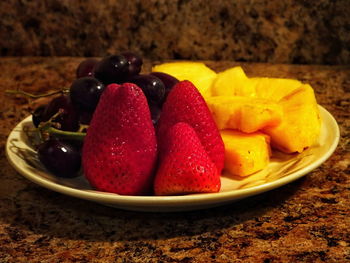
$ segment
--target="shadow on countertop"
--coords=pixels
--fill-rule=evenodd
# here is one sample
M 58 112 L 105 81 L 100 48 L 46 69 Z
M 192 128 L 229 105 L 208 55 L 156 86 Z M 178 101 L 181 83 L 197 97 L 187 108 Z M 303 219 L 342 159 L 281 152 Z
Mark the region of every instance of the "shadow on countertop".
M 269 216 L 265 218 L 265 214 L 275 207 L 283 207 L 284 203 L 298 190 L 300 183 L 305 179 L 302 179 L 278 189 L 230 204 L 214 208 L 189 212 L 158 213 L 125 211 L 78 199 L 47 190 L 28 182 L 26 187 L 19 191 L 12 200 L 7 202 L 7 207 L 3 207 L 1 221 L 8 226 L 8 231 L 13 231 L 12 238 L 14 242 L 19 241 L 25 237 L 28 231 L 43 236 L 45 240 L 55 237 L 68 239 L 111 242 L 118 241 L 125 241 L 166 239 L 184 236 L 188 237 L 210 233 L 221 233 L 226 229 L 243 228 L 247 221 L 253 222 L 257 225 L 261 225 L 264 220 L 269 221 Z

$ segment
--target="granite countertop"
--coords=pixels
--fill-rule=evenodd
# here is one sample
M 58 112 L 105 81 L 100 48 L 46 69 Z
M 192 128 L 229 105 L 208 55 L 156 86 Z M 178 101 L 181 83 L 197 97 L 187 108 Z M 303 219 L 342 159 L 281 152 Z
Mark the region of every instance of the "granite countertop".
M 247 63 L 241 64 L 249 76 L 266 76 L 296 78 L 309 83 L 314 87 L 319 104 L 325 107 L 336 119 L 340 127 L 341 135 L 340 143 L 335 152 L 324 164 L 301 179 L 277 189 L 221 207 L 198 211 L 175 213 L 148 213 L 125 211 L 74 198 L 42 188 L 19 175 L 6 160 L 4 148 L 7 136 L 16 123 L 28 115 L 39 102 L 19 97 L 9 97 L 4 95 L 4 90 L 19 88 L 29 92 L 43 92 L 69 86 L 74 77 L 75 68 L 82 58 L 63 57 L 59 58 L 19 57 L 17 58 L 0 58 L 0 99 L 0 237 L 0 262 L 197 262 L 350 262 L 350 172 L 349 168 L 350 158 L 349 142 L 350 138 L 350 66 L 314 66 L 261 64 Z M 217 71 L 236 64 L 231 62 L 209 62 L 207 64 Z M 145 71 L 149 70 L 151 63 L 146 61 Z
M 164 59 L 168 58 L 187 59 L 227 60 L 309 64 L 313 63 L 324 64 L 350 64 L 350 48 L 349 20 L 350 6 L 348 0 L 313 0 L 281 1 L 259 0 L 250 1 L 244 0 L 217 0 L 213 1 L 203 0 L 175 0 L 169 1 L 159 0 L 137 1 L 124 0 L 112 1 L 101 1 L 97 4 L 93 1 L 68 1 L 52 0 L 44 2 L 40 1 L 26 1 L 9 0 L 0 2 L 0 37 L 0 56 L 25 56 L 29 54 L 37 56 L 101 56 L 118 53 L 122 50 L 132 50 L 149 59 Z

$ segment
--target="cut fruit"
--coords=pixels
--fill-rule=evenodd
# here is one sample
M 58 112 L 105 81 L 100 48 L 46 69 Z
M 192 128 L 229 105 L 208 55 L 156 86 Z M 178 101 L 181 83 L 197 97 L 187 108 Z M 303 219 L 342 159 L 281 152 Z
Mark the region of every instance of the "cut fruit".
M 266 127 L 275 126 L 279 124 L 282 120 L 283 114 L 282 107 L 276 103 L 270 100 L 238 96 L 214 96 L 216 97 L 211 97 L 206 100 L 208 106 L 217 125 L 219 130 L 228 129 L 236 129 L 247 133 L 251 133 L 262 129 Z
M 217 74 L 202 63 L 198 62 L 177 62 L 162 64 L 154 67 L 152 71 L 159 71 L 172 75 L 180 80 L 187 79 L 194 83 L 197 88 L 205 99 L 216 123 L 219 129 L 236 129 L 248 133 L 255 132 L 259 130 L 267 134 L 271 137 L 271 146 L 286 153 L 301 152 L 306 148 L 312 146 L 316 141 L 320 132 L 320 118 L 317 104 L 314 92 L 311 86 L 294 79 L 272 78 L 248 78 L 241 67 L 236 67 L 230 68 Z
M 203 63 L 199 62 L 190 62 L 185 61 L 183 62 L 175 62 L 165 63 L 158 65 L 154 66 L 152 69 L 153 72 L 161 72 L 166 73 L 173 76 L 179 80 L 179 81 L 188 80 L 194 84 L 204 98 L 211 97 L 211 89 L 212 83 L 216 77 L 218 75 Z
M 304 84 L 290 93 L 290 94 L 282 98 L 279 103 L 282 107 L 284 113 L 282 122 L 278 126 L 265 128 L 263 131 L 271 137 L 272 147 L 276 148 L 286 153 L 301 152 L 306 148 L 312 146 L 318 139 L 320 131 L 320 118 L 319 111 L 313 89 L 310 85 Z
M 256 77 L 258 78 L 250 78 L 251 83 L 254 85 L 256 92 L 257 97 L 261 98 L 270 99 L 274 101 L 278 101 L 282 98 L 301 86 L 303 84 L 299 81 L 294 79 L 272 78 L 260 78 Z
M 225 146 L 225 168 L 230 174 L 240 176 L 246 176 L 254 173 L 263 169 L 268 165 L 271 152 L 269 144 L 269 137 L 266 135 L 258 132 L 256 133 L 248 134 L 237 131 L 231 130 L 224 130 L 220 132 Z
M 212 85 L 211 92 L 213 96 L 238 96 L 255 97 L 256 95 L 254 84 L 256 83 L 251 82 L 241 67 L 234 67 L 226 70 L 217 74 L 217 76 Z

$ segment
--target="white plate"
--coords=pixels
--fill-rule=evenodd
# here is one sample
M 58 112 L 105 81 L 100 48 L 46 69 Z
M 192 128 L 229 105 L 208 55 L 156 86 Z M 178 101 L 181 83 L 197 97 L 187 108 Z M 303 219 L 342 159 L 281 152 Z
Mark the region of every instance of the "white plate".
M 222 187 L 220 193 L 199 194 L 163 197 L 159 196 L 125 196 L 93 190 L 83 176 L 72 179 L 57 178 L 46 171 L 38 160 L 35 151 L 31 147 L 24 129 L 26 127 L 32 127 L 30 116 L 19 123 L 9 135 L 6 146 L 6 151 L 8 159 L 11 164 L 21 175 L 38 184 L 49 189 L 68 195 L 100 203 L 106 205 L 129 210 L 144 211 L 181 211 L 201 209 L 220 205 L 258 194 L 279 187 L 295 180 L 301 177 L 316 168 L 329 158 L 336 148 L 339 140 L 339 128 L 335 120 L 331 114 L 320 106 L 320 111 L 322 122 L 321 134 L 317 145 L 308 149 L 301 154 L 293 155 L 288 155 L 279 153 L 274 156 L 266 169 L 243 179 L 230 177 L 222 175 Z

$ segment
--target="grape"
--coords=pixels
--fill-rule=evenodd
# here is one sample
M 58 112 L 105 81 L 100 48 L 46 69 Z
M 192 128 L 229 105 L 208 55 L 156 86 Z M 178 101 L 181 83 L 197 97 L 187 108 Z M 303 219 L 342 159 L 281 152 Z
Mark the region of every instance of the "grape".
M 55 175 L 61 177 L 72 177 L 76 176 L 80 169 L 81 165 L 81 157 L 80 153 L 77 148 L 70 144 L 64 141 L 60 141 L 56 139 L 50 139 L 39 145 L 38 154 L 39 159 L 46 169 L 53 173 Z
M 161 72 L 152 72 L 151 75 L 155 76 L 161 80 L 165 86 L 166 90 L 170 91 L 173 86 L 180 81 L 171 75 Z
M 152 75 L 137 75 L 130 79 L 130 82 L 135 84 L 140 87 L 143 91 L 147 99 L 149 104 L 161 105 L 162 102 L 164 98 L 165 92 L 165 87 L 162 81 L 158 78 Z
M 161 108 L 159 106 L 155 105 L 154 106 L 153 104 L 149 106 L 151 115 L 151 117 L 153 125 L 156 125 L 157 124 L 161 114 Z
M 127 72 L 128 77 L 131 77 L 140 73 L 143 62 L 141 57 L 138 55 L 132 52 L 125 52 L 120 55 L 124 56 L 127 59 L 128 63 L 128 74 Z
M 106 85 L 113 83 L 121 83 L 127 78 L 128 74 L 128 70 L 129 64 L 127 58 L 121 55 L 112 55 L 114 56 L 109 56 L 104 58 L 98 63 L 96 65 L 94 71 L 94 75 L 95 77 Z
M 165 87 L 165 91 L 164 100 L 163 98 L 162 104 L 164 103 L 169 93 L 173 86 L 179 82 L 179 80 L 172 76 L 168 74 L 161 72 L 152 72 L 150 74 L 159 78 L 163 83 Z
M 79 111 L 84 111 L 93 112 L 98 104 L 100 97 L 105 88 L 105 86 L 100 81 L 95 78 L 89 77 L 84 77 L 75 80 L 72 84 L 70 88 L 70 97 L 73 104 L 77 107 Z
M 60 128 L 61 130 L 68 131 L 77 131 L 79 127 L 79 116 L 70 99 L 68 95 L 62 95 L 60 96 L 52 99 L 49 103 L 44 110 L 42 117 L 42 121 L 46 122 L 47 121 L 51 119 L 61 108 L 62 112 L 57 118 L 56 118 L 52 121 L 59 123 L 61 127 Z
M 36 108 L 32 114 L 32 121 L 35 127 L 38 127 L 41 122 L 43 122 L 43 117 L 45 109 L 46 109 L 47 105 L 40 105 L 40 106 Z
M 98 62 L 98 60 L 90 58 L 83 61 L 79 64 L 77 70 L 76 69 L 76 74 L 77 78 L 92 76 L 93 76 L 93 72 L 94 68 Z
M 92 117 L 94 112 L 92 111 L 80 111 L 79 118 L 80 116 L 79 120 L 81 124 L 88 125 L 90 124 Z

